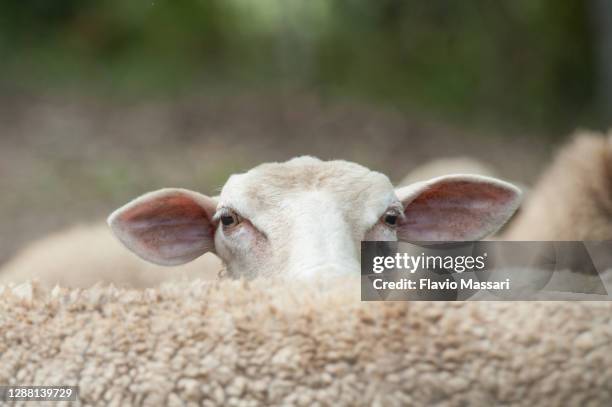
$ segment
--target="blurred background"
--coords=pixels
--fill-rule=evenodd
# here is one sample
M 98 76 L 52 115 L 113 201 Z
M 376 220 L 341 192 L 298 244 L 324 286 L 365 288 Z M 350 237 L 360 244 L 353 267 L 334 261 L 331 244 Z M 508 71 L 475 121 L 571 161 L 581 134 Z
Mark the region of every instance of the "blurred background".
M 384 172 L 397 182 L 414 167 L 437 157 L 472 156 L 494 167 L 501 176 L 530 184 L 558 146 L 577 128 L 606 129 L 612 117 L 612 2 L 597 0 L 418 1 L 398 0 L 146 0 L 3 0 L 0 11 L 0 264 L 27 241 L 71 224 L 98 220 L 140 193 L 166 186 L 186 187 L 213 194 L 231 174 L 264 162 L 305 154 L 352 160 Z

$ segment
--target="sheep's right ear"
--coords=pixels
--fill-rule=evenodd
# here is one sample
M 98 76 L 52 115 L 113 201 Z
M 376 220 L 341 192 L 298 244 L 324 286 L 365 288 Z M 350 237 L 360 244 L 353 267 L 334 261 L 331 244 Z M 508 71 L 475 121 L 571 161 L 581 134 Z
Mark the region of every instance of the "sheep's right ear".
M 204 195 L 184 189 L 163 189 L 143 195 L 113 212 L 108 219 L 108 223 L 119 240 L 128 248 L 143 259 L 159 265 L 170 266 L 184 264 L 210 251 L 214 251 L 214 225 L 212 220 L 217 204 L 215 200 Z

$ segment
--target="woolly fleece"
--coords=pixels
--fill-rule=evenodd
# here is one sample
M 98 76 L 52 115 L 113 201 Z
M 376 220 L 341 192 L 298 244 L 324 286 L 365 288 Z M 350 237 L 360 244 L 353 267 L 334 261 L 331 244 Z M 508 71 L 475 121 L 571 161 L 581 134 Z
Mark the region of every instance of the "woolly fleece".
M 207 282 L 199 280 L 191 282 L 171 282 L 154 289 L 130 290 L 98 286 L 86 289 L 45 288 L 35 283 L 0 287 L 0 384 L 79 385 L 82 405 L 194 405 L 254 406 L 259 405 L 403 405 L 478 406 L 609 405 L 612 395 L 612 304 L 607 302 L 410 302 L 364 303 L 357 300 L 359 286 L 341 282 L 322 289 L 317 284 L 297 285 L 260 280 L 249 283 L 238 281 Z

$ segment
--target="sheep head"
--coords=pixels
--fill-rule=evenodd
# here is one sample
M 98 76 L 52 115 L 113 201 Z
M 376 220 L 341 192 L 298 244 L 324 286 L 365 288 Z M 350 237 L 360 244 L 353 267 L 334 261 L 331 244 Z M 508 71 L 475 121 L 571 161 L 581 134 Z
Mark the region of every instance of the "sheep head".
M 214 198 L 183 189 L 163 189 L 143 195 L 115 211 L 107 220 L 115 235 L 131 250 L 144 259 L 157 264 L 170 266 L 186 263 L 209 251 L 217 254 L 226 264 L 228 275 L 234 277 L 251 277 L 281 274 L 294 278 L 306 278 L 358 272 L 360 241 L 474 241 L 490 235 L 506 222 L 520 204 L 520 191 L 512 185 L 492 178 L 470 175 L 451 175 L 395 189 L 386 176 L 354 163 L 343 161 L 323 161 L 310 157 L 299 157 L 283 163 L 271 163 L 260 165 L 245 173 L 232 175 L 224 186 L 220 195 Z

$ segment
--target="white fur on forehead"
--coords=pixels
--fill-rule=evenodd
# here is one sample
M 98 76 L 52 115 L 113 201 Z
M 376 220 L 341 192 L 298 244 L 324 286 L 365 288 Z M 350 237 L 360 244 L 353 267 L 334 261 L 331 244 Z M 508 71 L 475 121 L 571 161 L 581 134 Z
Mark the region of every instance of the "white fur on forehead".
M 393 187 L 387 176 L 355 163 L 341 160 L 325 161 L 309 156 L 302 156 L 280 163 L 268 163 L 260 165 L 243 174 L 232 175 L 224 187 L 220 197 L 220 204 L 230 204 L 238 210 L 253 213 L 273 207 L 277 207 L 293 194 L 308 191 L 314 191 L 325 192 L 338 198 L 338 202 L 345 202 L 349 205 L 362 205 L 366 207 L 376 207 L 388 205 L 394 198 Z
M 232 175 L 221 192 L 221 199 L 230 198 L 236 190 L 242 191 L 243 197 L 254 199 L 265 197 L 266 201 L 261 203 L 274 203 L 270 199 L 289 192 L 301 192 L 309 190 L 324 190 L 328 192 L 344 194 L 348 198 L 355 198 L 359 196 L 369 197 L 378 192 L 392 191 L 393 187 L 388 178 L 382 174 L 355 163 L 341 160 L 325 161 L 309 156 L 302 156 L 280 163 L 268 163 L 260 165 L 243 174 Z
M 349 189 L 359 191 L 368 186 L 382 183 L 392 189 L 391 183 L 386 176 L 355 163 L 341 160 L 325 161 L 309 156 L 303 156 L 294 158 L 282 163 L 266 163 L 256 167 L 241 176 L 262 182 L 272 188 L 293 189 L 305 190 L 312 189 L 344 190 Z M 348 181 L 352 185 L 346 185 Z M 356 188 L 346 188 L 354 186 Z

